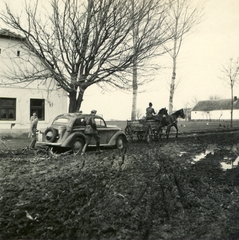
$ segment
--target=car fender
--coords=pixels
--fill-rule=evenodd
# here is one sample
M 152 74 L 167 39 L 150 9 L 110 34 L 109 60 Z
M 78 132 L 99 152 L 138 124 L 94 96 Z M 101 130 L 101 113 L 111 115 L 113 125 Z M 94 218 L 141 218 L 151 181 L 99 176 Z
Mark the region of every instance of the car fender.
M 77 137 L 84 139 L 82 140 L 86 141 L 86 137 L 83 133 L 79 132 L 75 132 L 77 133 L 73 133 L 69 135 L 61 145 L 63 147 L 71 147 L 72 142 L 77 138 L 79 138 Z
M 108 144 L 109 145 L 116 145 L 116 141 L 119 136 L 123 136 L 125 139 L 126 142 L 127 140 L 127 138 L 124 132 L 125 131 L 119 130 L 121 131 L 118 131 L 113 135 Z

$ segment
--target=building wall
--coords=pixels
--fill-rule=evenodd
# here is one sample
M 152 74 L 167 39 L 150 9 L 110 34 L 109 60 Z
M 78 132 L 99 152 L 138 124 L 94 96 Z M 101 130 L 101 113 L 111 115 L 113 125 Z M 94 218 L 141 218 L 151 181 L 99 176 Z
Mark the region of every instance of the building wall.
M 49 126 L 54 118 L 59 114 L 67 112 L 67 104 L 66 97 L 64 97 L 64 92 L 60 91 L 52 91 L 49 95 L 46 91 L 32 88 L 32 89 L 7 88 L 6 88 L 0 88 L 0 98 L 16 98 L 16 115 L 15 120 L 0 120 L 0 129 L 26 129 L 30 127 L 29 123 L 30 121 L 30 99 L 44 99 L 44 120 L 39 120 L 38 127 L 39 131 L 41 128 L 42 130 Z
M 57 89 L 56 83 L 53 79 L 37 80 L 33 82 L 18 83 L 19 81 L 18 77 L 22 74 L 27 75 L 36 69 L 39 70 L 40 62 L 25 49 L 21 41 L 19 41 L 12 39 L 0 38 L 0 89 L 0 99 L 9 98 L 16 99 L 15 115 L 13 120 L 6 120 L 0 117 L 0 129 L 28 129 L 30 125 L 29 124 L 32 108 L 30 112 L 30 103 L 31 99 L 42 99 L 44 102 L 44 120 L 39 120 L 38 129 L 44 129 L 50 125 L 55 116 L 67 112 L 67 97 L 66 92 L 61 89 Z
M 231 118 L 231 110 L 216 110 L 208 112 L 200 111 L 192 111 L 191 114 L 191 120 L 209 120 L 207 121 L 214 120 L 230 120 Z M 234 109 L 233 112 L 233 119 L 235 120 L 239 120 L 239 109 Z

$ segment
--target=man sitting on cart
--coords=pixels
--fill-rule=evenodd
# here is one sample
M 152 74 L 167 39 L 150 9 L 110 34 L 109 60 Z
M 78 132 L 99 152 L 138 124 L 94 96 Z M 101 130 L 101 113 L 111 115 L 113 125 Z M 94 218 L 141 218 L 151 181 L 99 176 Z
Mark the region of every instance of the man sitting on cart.
M 155 119 L 153 114 L 157 114 L 156 113 L 153 107 L 152 108 L 153 105 L 150 101 L 149 105 L 150 106 L 146 108 L 146 120 L 154 120 Z

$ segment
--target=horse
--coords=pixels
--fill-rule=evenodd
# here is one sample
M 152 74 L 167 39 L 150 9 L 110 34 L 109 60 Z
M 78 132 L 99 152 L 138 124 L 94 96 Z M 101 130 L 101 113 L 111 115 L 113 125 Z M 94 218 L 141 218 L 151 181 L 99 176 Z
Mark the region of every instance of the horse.
M 161 122 L 163 118 L 164 117 L 168 115 L 168 110 L 165 108 L 163 108 L 159 110 L 158 114 L 154 116 L 154 118 L 156 121 L 160 121 Z
M 183 110 L 184 109 L 179 109 L 181 110 L 178 110 L 172 114 L 170 115 L 166 115 L 166 116 L 162 118 L 161 123 L 159 129 L 160 134 L 161 132 L 160 136 L 162 133 L 162 129 L 163 127 L 167 127 L 166 130 L 166 134 L 168 140 L 169 136 L 169 135 L 171 127 L 174 126 L 176 130 L 176 139 L 178 136 L 178 131 L 177 122 L 177 118 L 180 117 L 184 119 L 185 118 L 185 114 Z

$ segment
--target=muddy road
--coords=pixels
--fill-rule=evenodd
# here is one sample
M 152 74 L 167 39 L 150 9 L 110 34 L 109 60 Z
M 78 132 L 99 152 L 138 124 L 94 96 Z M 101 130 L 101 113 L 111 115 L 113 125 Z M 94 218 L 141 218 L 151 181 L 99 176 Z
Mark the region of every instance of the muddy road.
M 9 149 L 1 144 L 0 169 L 0 239 L 232 239 L 239 239 L 239 169 L 238 165 L 239 145 L 239 132 L 205 135 L 201 134 L 187 137 L 165 139 L 149 144 L 142 142 L 134 142 L 129 144 L 126 153 L 113 149 L 104 149 L 102 153 L 97 155 L 92 151 L 88 152 L 85 157 L 69 154 L 56 154 L 39 146 L 36 151 L 22 150 L 26 142 L 12 140 L 4 141 Z

